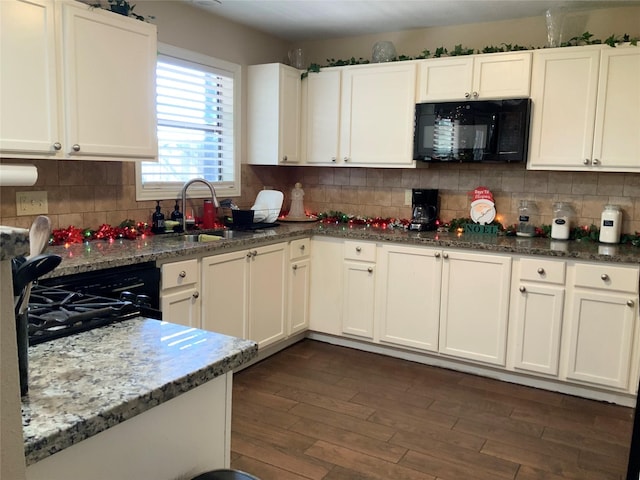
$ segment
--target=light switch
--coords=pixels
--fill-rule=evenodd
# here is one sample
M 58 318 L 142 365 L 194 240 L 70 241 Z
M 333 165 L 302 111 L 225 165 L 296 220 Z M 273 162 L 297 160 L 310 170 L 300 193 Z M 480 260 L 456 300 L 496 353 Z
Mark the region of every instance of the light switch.
M 47 191 L 25 191 L 23 192 L 16 192 L 16 196 L 17 216 L 33 215 L 44 214 L 48 214 L 48 208 Z

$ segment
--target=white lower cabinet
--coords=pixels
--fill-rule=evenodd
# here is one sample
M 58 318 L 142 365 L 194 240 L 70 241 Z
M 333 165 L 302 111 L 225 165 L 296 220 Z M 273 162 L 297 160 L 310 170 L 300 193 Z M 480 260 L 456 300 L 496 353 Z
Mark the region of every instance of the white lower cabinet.
M 331 335 L 342 335 L 343 275 L 343 240 L 324 236 L 314 236 L 311 241 L 311 248 L 314 253 L 311 257 L 310 288 L 309 323 L 310 330 Z
M 200 328 L 201 324 L 200 272 L 197 258 L 175 262 L 168 263 L 161 265 L 161 279 L 160 306 L 164 321 L 192 327 Z
M 287 243 L 279 243 L 253 249 L 202 258 L 203 318 L 202 328 L 213 331 L 257 341 L 259 349 L 286 337 L 286 277 Z
M 566 265 L 564 261 L 547 260 L 539 258 L 519 258 L 514 261 L 514 280 L 512 284 L 511 327 L 511 345 L 513 349 L 513 365 L 516 370 L 557 376 L 559 372 L 561 329 L 562 331 L 565 296 L 565 277 Z
M 440 353 L 461 358 L 497 365 L 505 366 L 511 270 L 511 257 L 504 255 L 493 255 L 470 253 L 455 251 L 442 251 L 443 261 L 439 345 Z
M 638 267 L 614 266 L 604 263 L 596 264 L 576 263 L 572 269 L 572 280 L 573 292 L 569 305 L 566 348 L 567 352 L 567 379 L 607 387 L 635 392 L 637 381 L 637 363 L 634 359 L 633 350 L 638 348 L 637 342 L 638 294 Z
M 309 299 L 311 263 L 310 258 L 310 238 L 305 238 L 290 242 L 290 258 L 288 286 L 288 323 L 287 334 L 293 334 L 298 333 L 308 329 L 309 325 Z
M 343 304 L 342 327 L 343 333 L 372 340 L 374 336 L 374 319 L 376 255 L 376 243 L 351 241 L 344 241 L 343 289 Z
M 386 244 L 381 246 L 378 275 L 378 307 L 379 342 L 409 347 L 434 352 L 438 352 L 438 341 L 442 264 L 440 251 L 421 247 L 409 247 Z

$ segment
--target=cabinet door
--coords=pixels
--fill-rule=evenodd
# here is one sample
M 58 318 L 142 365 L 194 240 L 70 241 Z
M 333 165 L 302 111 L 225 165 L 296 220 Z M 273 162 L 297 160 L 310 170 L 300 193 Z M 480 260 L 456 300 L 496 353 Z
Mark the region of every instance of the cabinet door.
M 200 293 L 195 285 L 185 289 L 172 289 L 162 292 L 161 297 L 161 308 L 164 321 L 197 328 L 201 328 L 201 324 Z
M 397 64 L 387 65 L 357 66 L 345 68 L 342 73 L 340 156 L 339 163 L 378 166 L 406 166 L 413 165 L 413 123 L 415 104 L 416 63 Z
M 287 251 L 287 243 L 281 243 L 251 250 L 249 284 L 249 338 L 257 342 L 259 347 L 262 348 L 278 340 L 285 338 L 286 334 L 286 315 L 287 273 L 286 269 Z
M 530 93 L 531 65 L 531 53 L 486 54 L 474 56 L 474 69 L 472 98 L 477 91 L 477 98 L 486 99 L 528 97 Z
M 53 144 L 62 142 L 58 127 L 57 85 L 53 2 L 46 0 L 39 0 L 26 1 L 0 1 L 0 106 L 0 155 L 15 153 L 34 153 L 42 155 L 55 155 L 57 151 Z
M 249 106 L 247 118 L 247 160 L 249 164 L 264 165 L 282 165 L 299 163 L 300 157 L 300 116 L 301 88 L 300 71 L 291 67 L 276 63 L 249 66 L 247 76 L 247 102 Z
M 601 293 L 595 290 L 575 290 L 573 296 L 570 315 L 568 371 L 567 378 L 607 387 L 613 387 L 625 390 L 629 388 L 634 327 L 637 315 L 637 297 L 629 294 Z
M 438 352 L 438 341 L 442 263 L 440 250 L 384 245 L 381 249 L 381 257 L 379 267 L 379 295 L 380 303 L 379 314 L 380 332 L 379 337 L 380 341 L 434 352 Z
M 339 152 L 340 99 L 340 91 L 341 75 L 340 70 L 330 70 L 317 73 L 311 73 L 302 81 L 303 91 L 303 135 L 304 155 L 303 162 L 309 164 L 336 164 Z
M 466 253 L 446 250 L 443 254 L 443 271 L 441 305 L 441 319 L 439 341 L 440 353 L 502 366 L 505 365 L 511 265 L 511 257 Z
M 419 102 L 450 100 L 464 100 L 470 97 L 471 93 L 473 70 L 473 58 L 467 57 L 453 57 L 449 58 L 440 58 L 424 60 L 420 64 L 419 85 L 417 98 Z
M 558 375 L 561 331 L 564 308 L 565 287 L 530 284 L 518 281 L 517 289 L 514 293 L 515 315 L 512 324 L 514 329 L 515 351 L 514 365 L 516 369 L 547 374 L 554 376 Z
M 289 334 L 294 334 L 309 328 L 309 299 L 310 277 L 310 260 L 308 259 L 300 260 L 291 263 L 289 274 L 288 304 Z
M 300 118 L 301 86 L 300 72 L 292 68 L 287 68 L 282 70 L 282 74 L 280 88 L 280 127 L 279 131 L 280 145 L 280 155 L 281 163 L 286 164 L 299 163 L 301 151 Z
M 533 102 L 529 162 L 530 168 L 549 168 L 583 170 L 591 166 L 600 52 L 600 48 L 578 47 L 568 48 L 539 50 L 533 53 L 531 96 Z
M 342 335 L 342 316 L 344 291 L 342 287 L 343 283 L 343 243 L 341 239 L 318 236 L 312 238 L 311 247 L 313 254 L 311 258 L 311 286 L 309 312 L 309 328 L 314 331 L 335 335 Z
M 598 88 L 598 99 L 596 112 L 593 157 L 592 162 L 603 170 L 637 171 L 640 167 L 640 90 L 640 50 L 636 47 L 621 47 L 602 50 Z
M 202 300 L 203 316 L 202 325 L 203 329 L 241 338 L 248 338 L 248 330 L 247 325 L 249 257 L 247 251 L 241 251 L 207 257 L 203 258 L 201 263 L 202 275 Z
M 65 153 L 72 156 L 127 157 L 153 159 L 157 157 L 156 111 L 155 104 L 155 74 L 157 50 L 156 27 L 150 24 L 98 9 L 93 9 L 83 4 L 63 3 L 61 8 L 64 102 L 66 141 L 63 146 Z
M 345 261 L 343 268 L 343 283 L 344 287 L 342 329 L 344 333 L 369 339 L 373 339 L 375 287 L 375 266 L 371 263 Z

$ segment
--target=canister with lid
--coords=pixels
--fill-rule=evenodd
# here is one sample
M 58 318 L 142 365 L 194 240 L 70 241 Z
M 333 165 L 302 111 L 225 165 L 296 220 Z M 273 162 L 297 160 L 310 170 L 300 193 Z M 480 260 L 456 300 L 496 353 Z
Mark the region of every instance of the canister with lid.
M 569 240 L 571 219 L 573 215 L 573 210 L 570 204 L 565 202 L 557 202 L 553 204 L 553 216 L 551 228 L 551 238 L 557 240 Z
M 516 233 L 517 236 L 532 237 L 535 235 L 535 228 L 538 210 L 534 201 L 530 200 L 521 200 L 519 205 L 518 216 L 518 221 Z
M 601 216 L 600 232 L 599 237 L 599 241 L 603 243 L 619 243 L 620 241 L 621 226 L 622 220 L 622 214 L 619 206 L 610 204 L 605 206 Z

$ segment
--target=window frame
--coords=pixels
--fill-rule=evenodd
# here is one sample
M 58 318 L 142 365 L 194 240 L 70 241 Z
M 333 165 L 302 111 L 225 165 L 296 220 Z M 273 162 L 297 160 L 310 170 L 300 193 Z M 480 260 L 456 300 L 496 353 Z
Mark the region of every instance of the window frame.
M 233 160 L 234 172 L 232 185 L 219 185 L 213 183 L 218 198 L 236 197 L 241 195 L 241 150 L 242 146 L 241 137 L 241 119 L 242 65 L 222 60 L 200 53 L 158 42 L 158 54 L 167 57 L 172 57 L 181 62 L 189 62 L 203 65 L 211 68 L 228 72 L 233 76 L 233 135 L 234 149 Z M 142 170 L 141 161 L 135 162 L 136 200 L 141 201 L 180 198 L 181 186 L 168 185 L 162 187 L 144 188 L 142 184 Z M 204 186 L 194 184 L 189 191 L 189 198 L 206 198 L 210 197 L 210 191 Z

